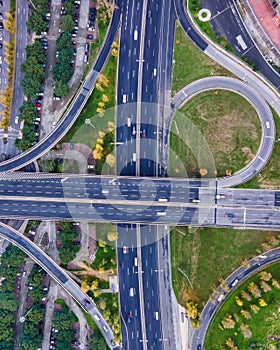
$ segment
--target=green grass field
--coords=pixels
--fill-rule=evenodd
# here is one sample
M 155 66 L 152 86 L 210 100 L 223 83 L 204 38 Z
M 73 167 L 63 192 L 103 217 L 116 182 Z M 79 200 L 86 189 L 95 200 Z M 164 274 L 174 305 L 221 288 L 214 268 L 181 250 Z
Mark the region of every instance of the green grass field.
M 176 25 L 175 37 L 174 46 L 174 58 L 172 87 L 173 95 L 182 88 L 191 82 L 207 76 L 217 75 L 232 76 L 232 74 L 214 61 L 209 58 L 194 45 L 186 35 L 182 29 L 177 22 Z
M 207 177 L 226 176 L 226 171 L 230 170 L 232 174 L 245 166 L 258 149 L 261 137 L 261 126 L 256 111 L 247 100 L 235 93 L 223 90 L 214 90 L 199 94 L 192 99 L 177 112 L 174 117 L 172 122 L 170 143 L 172 152 L 170 154 L 170 170 L 171 176 L 198 176 L 198 169 L 208 169 Z M 212 154 L 214 159 L 217 173 L 213 173 L 213 166 L 210 161 Z M 198 130 L 202 133 L 206 142 L 199 138 L 199 134 Z
M 279 311 L 280 289 L 273 287 L 271 281 L 267 282 L 272 290 L 265 293 L 260 288 L 260 276 L 256 274 L 242 285 L 233 293 L 226 300 L 218 312 L 211 325 L 207 334 L 204 349 L 208 350 L 219 350 L 225 345 L 228 338 L 231 338 L 238 349 L 250 349 L 250 344 L 254 343 L 258 344 L 257 349 L 280 349 L 280 341 L 279 336 L 280 332 Z M 259 298 L 255 298 L 251 295 L 251 301 L 244 300 L 241 295 L 242 290 L 247 290 L 248 284 L 253 281 L 258 286 L 262 293 L 262 297 L 268 306 L 260 307 L 259 304 Z M 232 315 L 236 320 L 234 328 L 221 330 L 219 326 L 226 313 Z M 273 278 L 280 282 L 280 264 L 278 263 L 264 270 L 270 272 Z M 248 325 L 252 334 L 250 338 L 246 339 L 240 330 L 241 323 Z M 260 308 L 256 314 L 250 310 L 250 304 L 258 305 Z M 241 309 L 249 311 L 251 319 L 247 319 L 240 313 Z M 238 306 L 234 300 L 237 295 L 243 302 L 243 306 Z M 236 314 L 238 318 L 234 317 Z
M 269 232 L 250 230 L 245 231 L 241 230 L 205 228 L 199 228 L 193 233 L 188 232 L 188 228 L 180 227 L 171 231 L 171 253 L 172 275 L 173 287 L 178 301 L 184 305 L 185 292 L 192 299 L 196 300 L 199 304 L 200 310 L 208 298 L 214 286 L 219 285 L 219 278 L 225 278 L 234 270 L 241 265 L 244 258 L 249 258 L 255 256 L 262 246 L 268 236 L 277 236 L 279 232 Z M 192 287 L 185 276 L 179 272 L 178 268 L 189 276 Z

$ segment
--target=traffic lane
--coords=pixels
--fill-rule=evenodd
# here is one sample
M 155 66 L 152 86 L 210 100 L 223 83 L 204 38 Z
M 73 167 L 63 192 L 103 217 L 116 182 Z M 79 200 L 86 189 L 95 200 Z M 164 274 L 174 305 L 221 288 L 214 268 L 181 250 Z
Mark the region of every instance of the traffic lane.
M 161 312 L 159 302 L 159 295 L 158 278 L 157 274 L 159 273 L 158 269 L 158 265 L 156 239 L 157 239 L 156 232 L 156 227 L 141 225 L 141 249 L 142 279 L 144 302 L 144 308 L 146 327 L 146 335 L 148 342 L 148 348 L 154 350 L 163 348 L 162 344 L 161 321 Z
M 255 190 L 245 189 L 247 190 L 241 189 L 230 189 L 226 188 L 222 189 L 219 188 L 217 191 L 217 197 L 216 201 L 218 205 L 234 205 L 232 204 L 248 206 L 250 205 L 255 206 L 275 206 L 275 191 L 268 190 L 257 192 Z
M 136 225 L 122 224 L 124 225 L 118 224 L 117 227 L 118 234 L 117 247 L 118 277 L 119 275 L 119 293 L 121 313 L 122 339 L 123 347 L 126 349 L 143 349 L 143 345 L 139 340 L 143 339 L 140 309 L 140 302 L 139 295 L 140 297 L 138 278 L 136 267 L 134 265 L 134 260 L 137 255 L 137 248 Z M 130 288 L 133 288 L 133 296 L 130 296 Z

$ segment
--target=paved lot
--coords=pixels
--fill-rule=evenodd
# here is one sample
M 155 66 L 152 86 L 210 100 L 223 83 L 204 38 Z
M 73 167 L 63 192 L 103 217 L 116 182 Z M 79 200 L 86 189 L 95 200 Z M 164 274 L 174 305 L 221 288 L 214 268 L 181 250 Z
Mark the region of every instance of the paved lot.
M 263 28 L 271 40 L 280 51 L 280 26 L 277 26 L 273 19 L 274 14 L 273 10 L 269 4 L 268 0 L 249 0 L 249 2 L 255 14 Z

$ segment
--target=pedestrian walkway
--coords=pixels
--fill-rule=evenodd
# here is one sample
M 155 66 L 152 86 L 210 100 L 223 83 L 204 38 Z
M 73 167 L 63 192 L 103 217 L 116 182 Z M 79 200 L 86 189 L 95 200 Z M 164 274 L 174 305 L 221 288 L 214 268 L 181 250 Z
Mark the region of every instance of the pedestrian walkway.
M 280 28 L 275 22 L 273 18 L 274 18 L 274 12 L 271 6 L 270 5 L 268 0 L 248 0 L 248 1 L 258 20 L 264 30 L 270 39 L 274 44 L 277 48 L 279 51 L 280 49 Z

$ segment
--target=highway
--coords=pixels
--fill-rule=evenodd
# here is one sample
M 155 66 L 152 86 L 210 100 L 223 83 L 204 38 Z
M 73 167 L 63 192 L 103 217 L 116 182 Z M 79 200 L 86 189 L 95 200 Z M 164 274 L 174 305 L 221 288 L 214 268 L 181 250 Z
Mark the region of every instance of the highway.
M 218 187 L 217 181 L 211 180 L 200 181 L 196 179 L 188 180 L 172 178 L 153 178 L 85 176 L 68 176 L 64 178 L 34 174 L 27 179 L 14 179 L 15 174 L 6 174 L 8 178 L 0 180 L 0 195 L 1 211 L 0 218 L 21 218 L 72 220 L 86 219 L 90 221 L 101 221 L 135 223 L 170 224 L 202 226 L 233 227 L 246 229 L 279 229 L 280 201 L 280 191 L 255 190 Z
M 94 302 L 87 294 L 82 292 L 80 287 L 68 276 L 66 272 L 52 260 L 49 256 L 30 240 L 14 229 L 0 222 L 0 236 L 6 239 L 21 249 L 48 273 L 59 285 L 66 290 L 68 294 L 72 296 L 91 317 L 96 324 L 103 335 L 108 345 L 112 349 L 118 349 L 118 346 L 115 345 L 113 341 L 114 337 L 112 331 L 100 312 Z
M 212 296 L 215 301 L 214 305 L 210 300 L 208 300 L 203 309 L 200 318 L 200 326 L 194 333 L 192 338 L 191 347 L 192 350 L 197 350 L 197 345 L 199 344 L 203 345 L 207 331 L 215 315 L 218 311 L 227 296 L 241 284 L 247 280 L 250 276 L 261 270 L 276 260 L 280 259 L 280 247 L 269 251 L 255 257 L 248 262 L 249 266 L 247 267 L 242 267 L 242 266 L 237 269 L 229 276 L 225 280 L 226 284 L 230 288 L 229 292 L 224 292 L 220 285 L 218 289 L 219 293 L 217 293 Z M 224 298 L 220 302 L 217 300 L 220 295 L 224 295 Z M 233 282 L 237 280 L 237 284 Z

